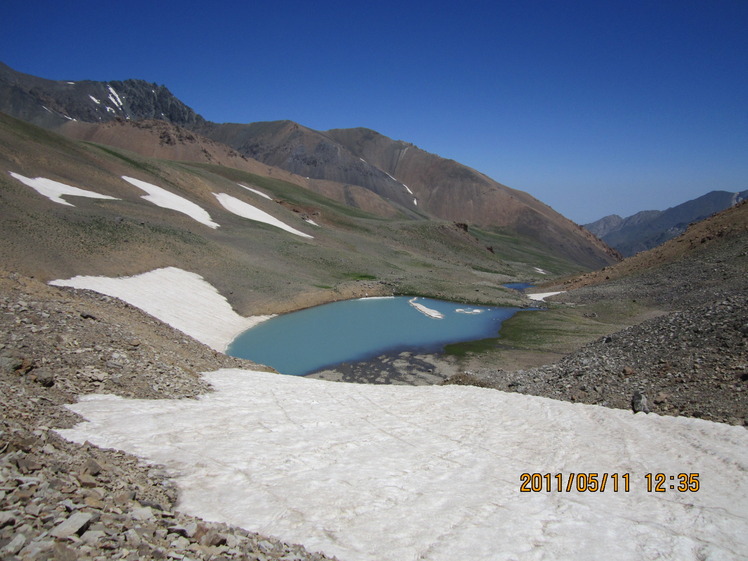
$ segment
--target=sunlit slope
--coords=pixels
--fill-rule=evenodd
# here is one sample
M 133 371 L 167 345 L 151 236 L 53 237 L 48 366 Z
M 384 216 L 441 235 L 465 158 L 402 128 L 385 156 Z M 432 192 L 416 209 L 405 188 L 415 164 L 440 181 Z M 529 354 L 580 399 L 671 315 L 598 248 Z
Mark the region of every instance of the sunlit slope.
M 200 274 L 227 295 L 237 310 L 246 313 L 276 312 L 331 300 L 366 294 L 405 292 L 494 303 L 514 297 L 499 285 L 511 279 L 540 277 L 536 267 L 558 274 L 579 268 L 537 242 L 517 235 L 460 227 L 450 221 L 380 217 L 336 201 L 296 184 L 223 166 L 152 159 L 111 147 L 75 141 L 0 114 L 0 203 L 2 207 L 0 258 L 6 268 L 48 280 L 82 274 L 118 276 L 135 274 L 166 266 L 176 266 Z M 104 199 L 62 194 L 57 202 L 27 184 L 39 177 L 52 184 L 90 191 L 110 198 Z

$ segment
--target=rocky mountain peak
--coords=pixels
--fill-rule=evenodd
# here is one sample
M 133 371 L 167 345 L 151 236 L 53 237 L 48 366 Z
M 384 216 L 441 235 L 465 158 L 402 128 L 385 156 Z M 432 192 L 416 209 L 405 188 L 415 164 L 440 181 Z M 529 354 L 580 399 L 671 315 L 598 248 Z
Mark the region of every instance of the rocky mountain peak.
M 204 119 L 172 94 L 166 86 L 137 79 L 103 82 L 86 80 L 82 81 L 59 81 L 43 79 L 18 72 L 0 63 L 0 107 L 14 116 L 44 127 L 56 127 L 68 121 L 105 122 L 121 119 L 129 120 L 158 119 L 182 126 L 200 125 Z

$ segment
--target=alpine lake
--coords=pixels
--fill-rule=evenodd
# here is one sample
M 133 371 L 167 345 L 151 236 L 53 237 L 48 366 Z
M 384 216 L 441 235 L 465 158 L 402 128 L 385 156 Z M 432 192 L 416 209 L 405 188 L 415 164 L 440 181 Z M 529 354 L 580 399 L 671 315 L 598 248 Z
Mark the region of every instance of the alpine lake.
M 475 306 L 421 297 L 396 296 L 340 301 L 274 317 L 246 331 L 235 339 L 227 349 L 227 354 L 267 365 L 284 374 L 304 376 L 346 362 L 368 360 L 380 354 L 402 351 L 413 351 L 438 354 L 449 344 L 497 337 L 503 322 L 524 308 Z

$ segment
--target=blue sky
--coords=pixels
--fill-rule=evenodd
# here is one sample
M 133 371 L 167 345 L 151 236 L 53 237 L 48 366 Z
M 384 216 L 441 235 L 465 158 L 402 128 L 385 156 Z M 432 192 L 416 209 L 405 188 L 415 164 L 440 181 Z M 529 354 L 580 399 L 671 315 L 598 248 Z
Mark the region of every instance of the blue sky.
M 664 209 L 712 190 L 748 190 L 748 1 L 744 0 L 579 0 L 523 0 L 483 2 L 308 2 L 290 1 L 101 3 L 82 0 L 72 3 L 6 0 L 1 8 L 0 60 L 21 72 L 62 80 L 140 78 L 163 85 L 210 121 L 246 122 L 289 119 L 318 130 L 364 126 L 472 167 L 509 186 L 528 192 L 580 224 L 614 213 L 626 216 L 645 209 Z

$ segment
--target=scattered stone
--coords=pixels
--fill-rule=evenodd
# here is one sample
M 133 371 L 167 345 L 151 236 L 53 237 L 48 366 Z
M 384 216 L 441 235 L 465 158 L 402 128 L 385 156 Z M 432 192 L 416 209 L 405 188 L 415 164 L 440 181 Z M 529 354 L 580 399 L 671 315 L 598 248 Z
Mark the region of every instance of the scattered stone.
M 650 413 L 650 409 L 649 407 L 647 398 L 645 394 L 637 390 L 633 394 L 631 402 L 631 406 L 634 413 L 644 412 L 645 413 Z
M 88 526 L 93 518 L 93 515 L 89 513 L 77 511 L 50 531 L 50 535 L 60 539 L 67 538 L 75 534 L 82 534 Z

